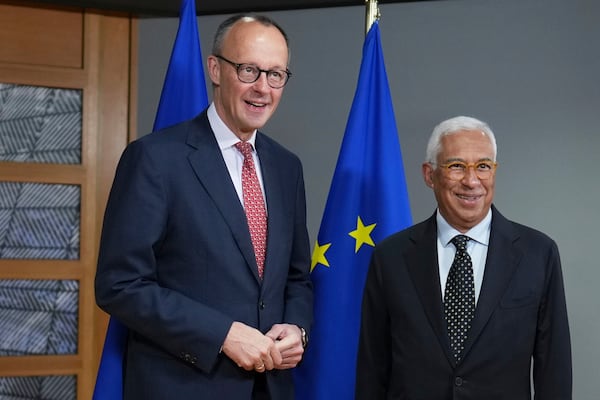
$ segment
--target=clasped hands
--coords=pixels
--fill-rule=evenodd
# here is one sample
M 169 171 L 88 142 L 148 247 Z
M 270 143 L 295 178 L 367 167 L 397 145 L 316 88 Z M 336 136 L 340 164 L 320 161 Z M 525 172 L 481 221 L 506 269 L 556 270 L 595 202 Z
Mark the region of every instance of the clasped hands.
M 294 367 L 301 361 L 304 350 L 302 344 L 301 332 L 298 326 L 290 324 L 276 324 L 265 334 L 254 328 L 239 322 L 234 322 L 231 327 L 224 341 L 222 351 L 240 367 L 248 371 L 263 372 L 274 369 L 289 369 Z

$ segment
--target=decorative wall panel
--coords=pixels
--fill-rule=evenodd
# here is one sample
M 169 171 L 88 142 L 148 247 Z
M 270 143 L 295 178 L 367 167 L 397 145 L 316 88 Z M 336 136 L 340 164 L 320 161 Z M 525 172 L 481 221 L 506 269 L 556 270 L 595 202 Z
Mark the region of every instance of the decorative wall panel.
M 0 280 L 0 356 L 51 355 L 68 355 L 77 353 L 78 310 L 78 300 L 79 282 L 74 280 Z
M 46 376 L 44 377 L 14 377 L 0 378 L 0 400 L 69 400 L 76 399 L 76 376 Z
M 39 87 L 0 83 L 0 161 L 66 164 L 79 164 L 81 160 L 82 113 L 82 90 Z
M 13 182 L 0 182 L 0 259 L 54 259 L 71 260 L 79 258 L 80 204 L 81 195 L 79 185 L 48 184 Z

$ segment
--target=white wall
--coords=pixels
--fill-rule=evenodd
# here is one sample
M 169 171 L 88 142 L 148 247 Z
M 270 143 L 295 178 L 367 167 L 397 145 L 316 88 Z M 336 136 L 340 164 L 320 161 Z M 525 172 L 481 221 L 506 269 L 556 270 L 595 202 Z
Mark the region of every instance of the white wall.
M 420 172 L 426 141 L 434 125 L 446 118 L 460 114 L 475 116 L 488 122 L 496 134 L 499 148 L 499 164 L 495 204 L 508 217 L 546 232 L 558 242 L 562 256 L 572 334 L 574 369 L 574 400 L 597 400 L 600 394 L 600 375 L 597 364 L 600 359 L 600 303 L 596 289 L 600 280 L 600 266 L 597 260 L 600 220 L 599 152 L 600 148 L 600 2 L 592 0 L 448 0 L 380 5 L 382 42 L 396 114 L 414 221 L 424 219 L 433 212 L 435 205 L 431 191 L 422 183 Z M 309 227 L 314 243 L 357 80 L 364 35 L 365 7 L 357 6 L 269 13 L 287 30 L 291 40 L 293 77 L 286 88 L 279 110 L 264 130 L 297 153 L 304 162 L 308 201 Z M 139 83 L 139 119 L 140 135 L 151 129 L 178 19 L 143 19 L 140 24 Z M 210 52 L 212 35 L 224 16 L 203 16 L 198 19 L 204 57 Z

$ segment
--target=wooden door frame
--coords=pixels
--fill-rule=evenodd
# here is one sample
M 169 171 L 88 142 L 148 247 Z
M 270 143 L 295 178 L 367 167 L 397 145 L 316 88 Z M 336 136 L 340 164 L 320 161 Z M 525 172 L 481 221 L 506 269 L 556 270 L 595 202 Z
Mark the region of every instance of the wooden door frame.
M 82 89 L 83 96 L 81 165 L 70 165 L 0 162 L 0 181 L 76 184 L 81 186 L 80 259 L 71 261 L 53 260 L 0 260 L 0 279 L 73 279 L 79 281 L 78 350 L 76 355 L 0 357 L 0 376 L 77 375 L 77 399 L 90 399 L 93 390 L 108 318 L 96 305 L 93 288 L 99 240 L 104 210 L 116 166 L 121 153 L 136 131 L 137 55 L 137 20 L 128 14 L 104 12 L 0 0 L 0 6 L 27 7 L 83 13 L 83 47 L 81 68 L 61 68 L 53 66 L 24 64 L 0 60 L 0 79 L 6 83 Z

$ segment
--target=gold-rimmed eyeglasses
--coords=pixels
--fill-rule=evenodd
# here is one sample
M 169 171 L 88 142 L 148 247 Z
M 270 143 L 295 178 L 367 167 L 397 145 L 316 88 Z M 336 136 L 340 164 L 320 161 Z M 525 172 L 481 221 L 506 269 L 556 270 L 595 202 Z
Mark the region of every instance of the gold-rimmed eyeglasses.
M 278 89 L 284 87 L 292 74 L 288 69 L 282 69 L 264 70 L 253 64 L 237 63 L 231 61 L 220 55 L 213 55 L 217 58 L 233 66 L 236 70 L 238 78 L 241 82 L 248 83 L 253 83 L 257 81 L 263 71 L 266 75 L 268 85 L 274 89 Z
M 467 163 L 460 161 L 453 161 L 443 164 L 438 165 L 442 170 L 446 177 L 452 180 L 459 181 L 464 178 L 469 168 L 473 168 L 476 175 L 480 180 L 486 180 L 491 178 L 494 174 L 497 167 L 497 162 L 487 161 L 480 161 L 472 163 Z

